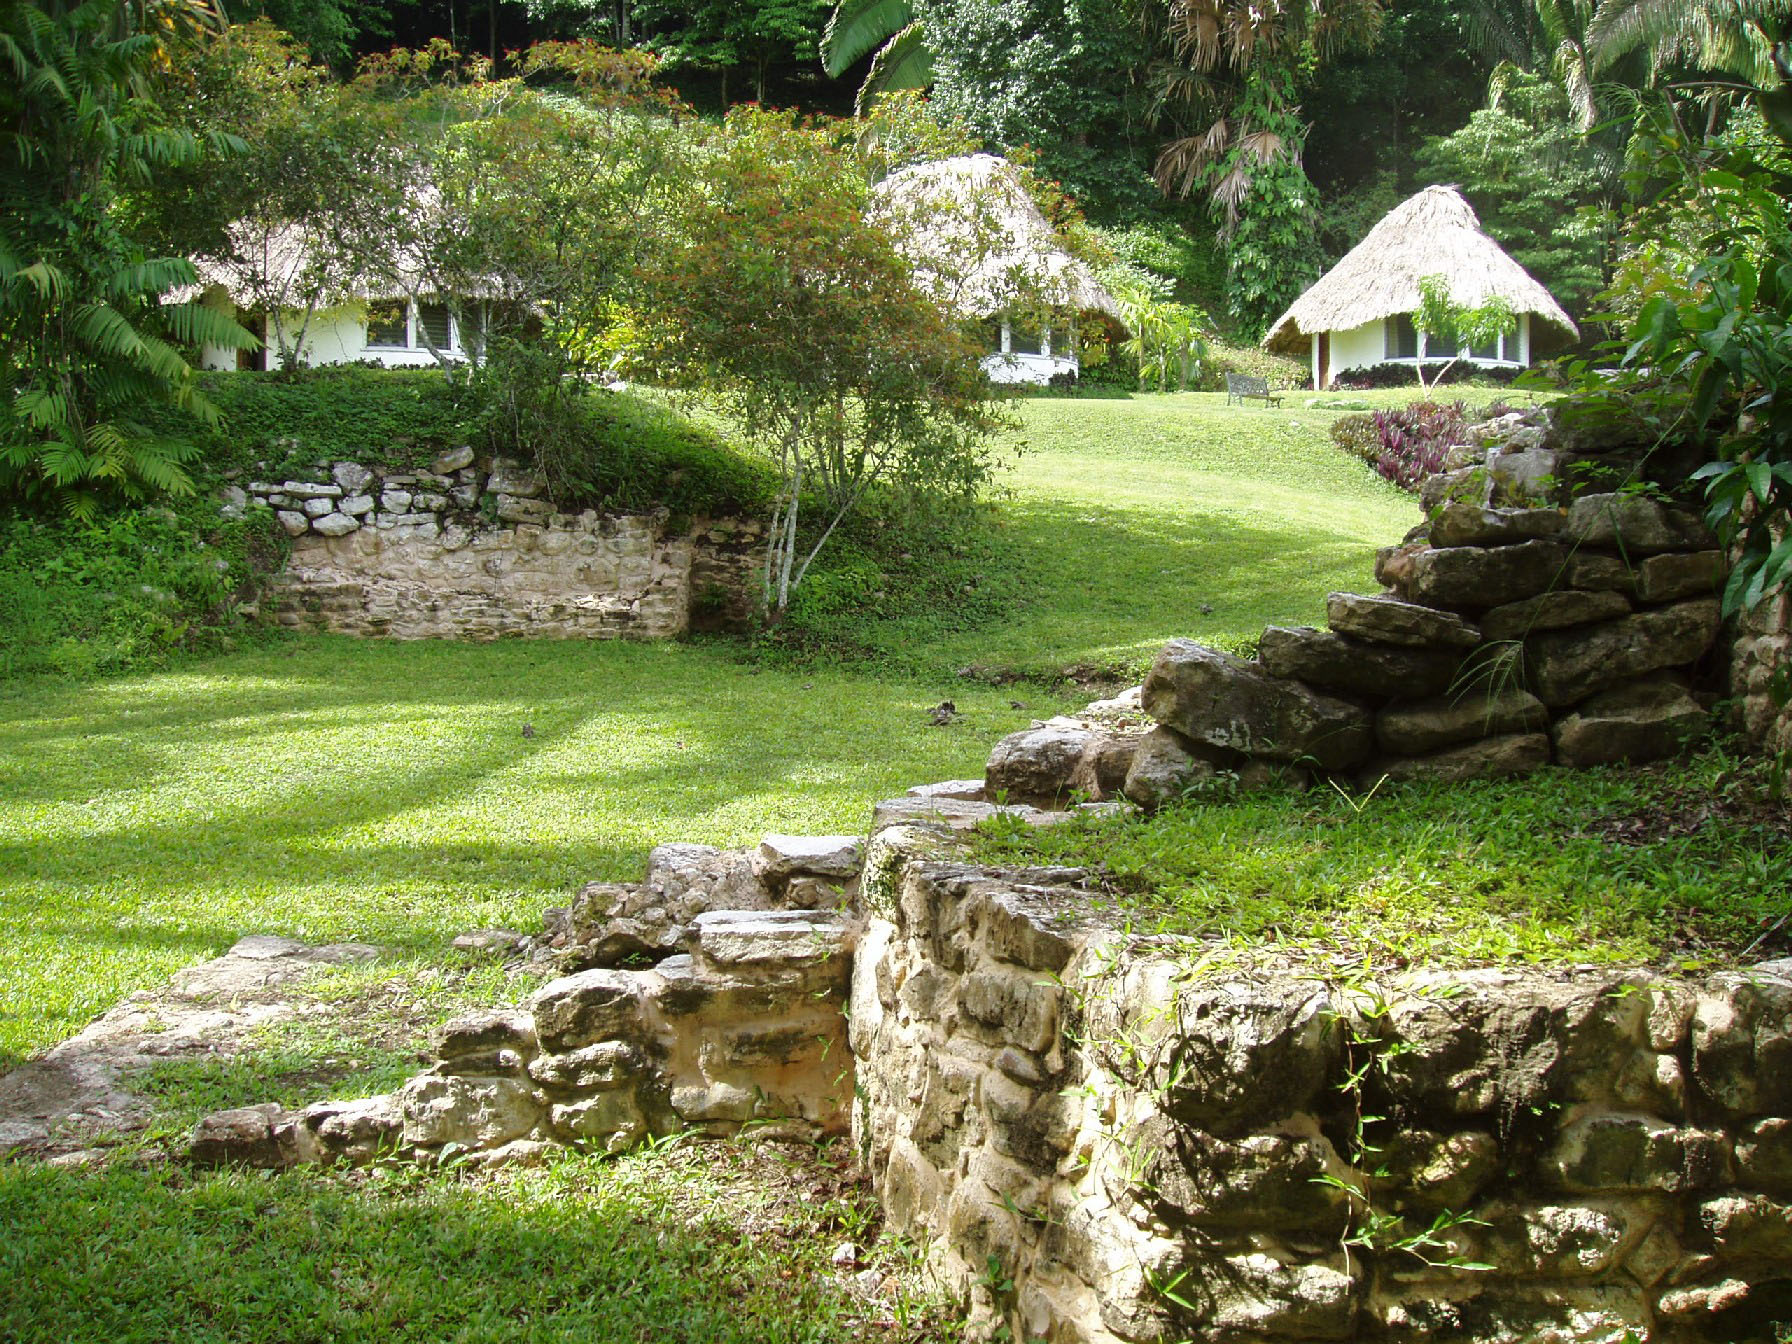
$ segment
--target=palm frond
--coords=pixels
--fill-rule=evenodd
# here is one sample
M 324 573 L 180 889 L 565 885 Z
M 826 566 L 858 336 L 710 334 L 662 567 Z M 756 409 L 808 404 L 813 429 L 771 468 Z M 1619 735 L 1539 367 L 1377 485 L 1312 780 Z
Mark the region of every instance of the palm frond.
M 860 110 L 873 98 L 887 92 L 908 89 L 923 89 L 933 82 L 934 74 L 933 54 L 927 43 L 922 26 L 918 22 L 910 24 L 892 38 L 877 54 L 858 96 Z
M 914 22 L 913 8 L 909 0 L 840 0 L 829 19 L 820 42 L 820 55 L 824 70 L 831 77 L 839 77 L 868 53 L 886 44 Z

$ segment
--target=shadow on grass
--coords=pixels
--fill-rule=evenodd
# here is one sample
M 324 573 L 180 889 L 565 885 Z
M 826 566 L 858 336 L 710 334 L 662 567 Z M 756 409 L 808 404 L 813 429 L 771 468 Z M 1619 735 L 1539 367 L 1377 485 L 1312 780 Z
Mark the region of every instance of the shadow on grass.
M 13 1231 L 0 1245 L 0 1337 L 23 1341 L 165 1340 L 296 1343 L 353 1341 L 526 1340 L 764 1342 L 856 1337 L 852 1303 L 779 1238 L 753 1238 L 708 1203 L 702 1210 L 676 1208 L 678 1194 L 654 1189 L 631 1164 L 572 1159 L 526 1179 L 498 1182 L 243 1173 L 189 1174 L 177 1170 L 76 1172 L 19 1163 L 0 1166 L 0 1223 Z

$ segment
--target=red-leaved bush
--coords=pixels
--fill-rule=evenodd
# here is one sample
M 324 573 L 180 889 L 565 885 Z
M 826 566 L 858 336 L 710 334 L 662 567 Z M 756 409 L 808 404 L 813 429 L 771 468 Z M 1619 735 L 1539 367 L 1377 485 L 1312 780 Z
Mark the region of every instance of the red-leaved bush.
M 1373 417 L 1381 443 L 1381 451 L 1374 464 L 1378 472 L 1404 489 L 1415 491 L 1426 477 L 1441 470 L 1446 451 L 1460 440 L 1466 421 L 1466 405 L 1460 400 L 1448 405 L 1425 401 L 1415 402 L 1403 409 L 1374 412 Z

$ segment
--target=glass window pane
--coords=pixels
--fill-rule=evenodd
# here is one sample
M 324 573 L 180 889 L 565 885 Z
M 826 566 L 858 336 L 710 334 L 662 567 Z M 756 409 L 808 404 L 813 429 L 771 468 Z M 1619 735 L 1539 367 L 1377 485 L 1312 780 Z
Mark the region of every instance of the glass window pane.
M 367 308 L 367 330 L 366 345 L 370 348 L 404 348 L 408 347 L 407 306 L 403 300 L 385 300 L 368 303 Z
M 1384 331 L 1385 335 L 1384 356 L 1391 359 L 1398 358 L 1408 359 L 1417 357 L 1417 333 L 1409 314 L 1400 314 L 1386 319 Z
M 1030 329 L 1015 322 L 1011 328 L 1011 354 L 1038 354 L 1041 350 L 1041 333 L 1036 329 Z
M 418 305 L 419 345 L 430 345 L 439 350 L 450 348 L 450 315 L 446 305 L 437 303 L 423 303 Z
M 1446 358 L 1454 356 L 1458 353 L 1458 344 L 1454 337 L 1446 337 L 1435 333 L 1427 336 L 1426 347 L 1427 358 Z

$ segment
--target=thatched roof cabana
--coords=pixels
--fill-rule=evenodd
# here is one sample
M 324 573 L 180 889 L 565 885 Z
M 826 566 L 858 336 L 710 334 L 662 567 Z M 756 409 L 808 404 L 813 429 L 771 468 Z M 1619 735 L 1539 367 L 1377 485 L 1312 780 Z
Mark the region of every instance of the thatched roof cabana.
M 1495 295 L 1504 299 L 1517 315 L 1532 314 L 1578 337 L 1576 326 L 1548 291 L 1481 230 L 1474 210 L 1454 187 L 1431 185 L 1390 211 L 1356 247 L 1302 294 L 1272 326 L 1262 342 L 1270 351 L 1303 354 L 1314 335 L 1350 331 L 1419 309 L 1421 278 L 1439 274 L 1448 281 L 1452 298 L 1465 307 L 1477 306 Z
M 1080 262 L 1070 255 L 1024 187 L 1013 165 L 997 156 L 979 153 L 903 167 L 873 187 L 872 215 L 892 230 L 922 283 L 954 311 L 966 316 L 991 317 L 1021 302 L 1077 311 L 1097 311 L 1120 320 L 1120 306 Z

